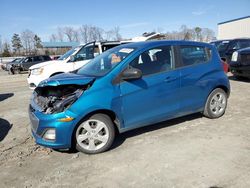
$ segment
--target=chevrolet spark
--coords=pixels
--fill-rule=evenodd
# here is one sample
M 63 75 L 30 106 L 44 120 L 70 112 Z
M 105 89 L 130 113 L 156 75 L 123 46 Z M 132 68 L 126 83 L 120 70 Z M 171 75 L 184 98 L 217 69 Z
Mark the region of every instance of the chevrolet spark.
M 34 90 L 29 108 L 32 134 L 38 144 L 55 149 L 64 149 L 73 147 L 82 152 L 90 154 L 103 152 L 110 148 L 115 138 L 116 132 L 120 133 L 140 127 L 198 112 L 209 118 L 220 118 L 225 112 L 230 91 L 229 81 L 223 70 L 219 56 L 215 48 L 211 44 L 183 41 L 150 41 L 122 45 L 111 49 L 98 56 L 81 68 L 73 73 L 66 73 L 55 76 L 41 82 L 38 87 Z

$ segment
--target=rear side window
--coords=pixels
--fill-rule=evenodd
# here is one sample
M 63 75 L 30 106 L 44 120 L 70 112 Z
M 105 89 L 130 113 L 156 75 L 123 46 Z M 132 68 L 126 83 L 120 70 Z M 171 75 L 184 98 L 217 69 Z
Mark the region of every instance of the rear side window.
M 211 50 L 209 48 L 198 46 L 180 46 L 180 54 L 182 62 L 182 66 L 188 66 L 196 64 L 205 63 L 209 61 L 211 57 Z

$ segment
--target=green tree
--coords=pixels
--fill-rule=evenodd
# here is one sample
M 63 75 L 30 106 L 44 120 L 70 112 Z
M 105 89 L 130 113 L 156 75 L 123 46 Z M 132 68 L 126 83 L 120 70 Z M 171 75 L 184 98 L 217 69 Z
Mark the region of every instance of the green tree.
M 4 47 L 2 55 L 4 57 L 10 57 L 11 56 L 9 44 L 8 43 L 4 43 L 3 45 Z
M 34 37 L 34 45 L 36 49 L 38 48 L 42 48 L 41 40 L 40 37 L 39 38 L 36 34 Z
M 199 27 L 195 27 L 195 30 L 194 28 L 196 35 L 196 40 L 198 41 L 202 41 L 201 34 L 202 29 Z
M 34 37 L 34 43 L 35 53 L 37 53 L 38 48 L 42 48 L 41 40 L 40 37 L 39 38 L 36 34 Z
M 19 55 L 20 53 L 20 51 L 22 47 L 22 44 L 21 39 L 18 34 L 15 33 L 12 38 L 12 47 L 15 54 L 18 52 Z

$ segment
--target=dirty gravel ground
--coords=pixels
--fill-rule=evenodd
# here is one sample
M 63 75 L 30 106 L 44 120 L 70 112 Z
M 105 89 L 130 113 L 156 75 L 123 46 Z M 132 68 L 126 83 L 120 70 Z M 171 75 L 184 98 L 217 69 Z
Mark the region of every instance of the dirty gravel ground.
M 119 136 L 112 150 L 98 155 L 88 155 L 80 153 L 71 153 L 63 151 L 55 151 L 38 146 L 34 142 L 30 134 L 29 121 L 27 111 L 31 91 L 28 89 L 26 80 L 27 74 L 9 76 L 6 72 L 0 71 L 0 187 L 125 187 L 197 187 L 201 188 L 216 187 L 250 187 L 250 81 L 243 81 L 231 80 L 232 91 L 226 113 L 222 118 L 214 120 L 207 119 L 199 114 L 184 117 L 128 132 Z

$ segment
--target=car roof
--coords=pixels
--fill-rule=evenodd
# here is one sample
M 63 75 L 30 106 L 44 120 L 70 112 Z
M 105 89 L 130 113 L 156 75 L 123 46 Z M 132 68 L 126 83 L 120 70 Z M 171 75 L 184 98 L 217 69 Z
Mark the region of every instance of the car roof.
M 192 41 L 176 40 L 154 40 L 156 41 L 151 41 L 137 42 L 125 44 L 121 45 L 121 46 L 125 47 L 138 48 L 146 48 L 151 46 L 164 45 L 195 45 L 211 47 L 212 45 L 207 43 Z

